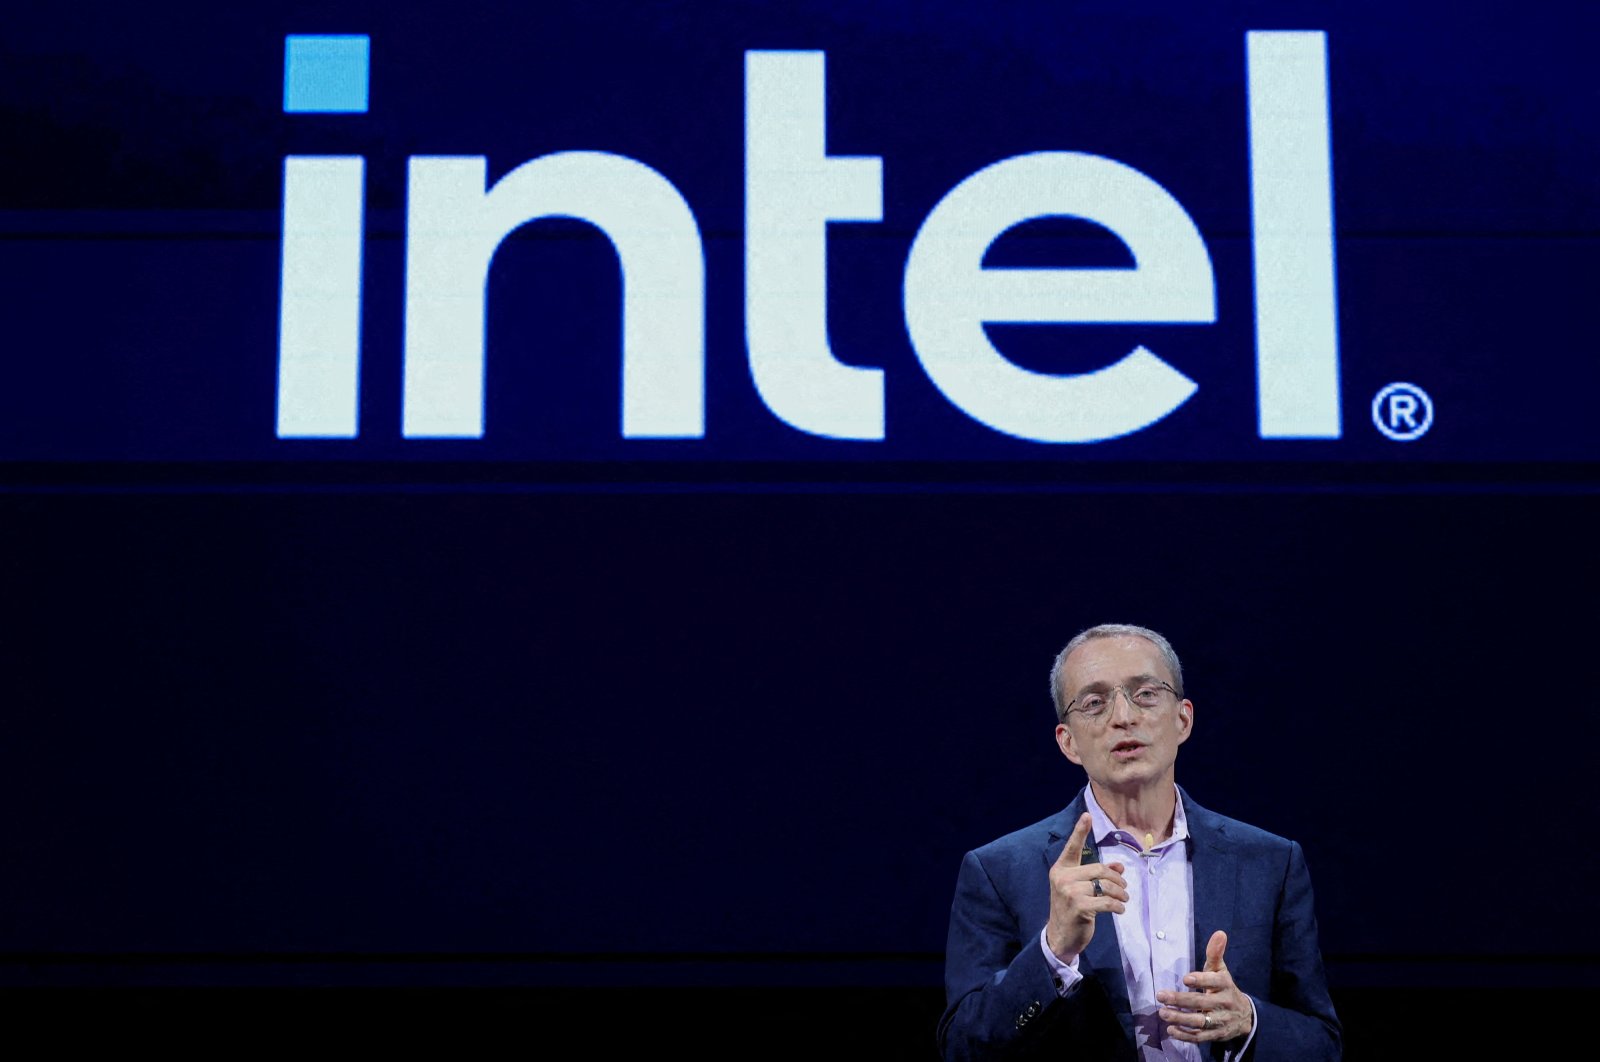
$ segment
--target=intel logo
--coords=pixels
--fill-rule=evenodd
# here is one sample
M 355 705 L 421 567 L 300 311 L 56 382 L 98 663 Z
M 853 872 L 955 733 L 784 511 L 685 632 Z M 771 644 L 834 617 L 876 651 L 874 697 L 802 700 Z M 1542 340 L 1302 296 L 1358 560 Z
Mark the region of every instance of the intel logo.
M 1197 392 L 1197 383 L 1142 344 L 1095 372 L 1047 375 L 1017 366 L 988 340 L 985 323 L 1214 323 L 1217 301 L 1211 256 L 1188 211 L 1153 178 L 1114 159 L 1065 149 L 1016 155 L 985 166 L 950 189 L 922 221 L 905 262 L 902 295 L 907 335 L 928 377 L 951 404 L 996 432 L 1044 443 L 1092 443 L 1138 432 L 1172 413 Z M 496 250 L 510 233 L 532 220 L 560 216 L 590 222 L 612 242 L 621 266 L 621 436 L 633 440 L 705 436 L 705 261 L 697 215 L 672 182 L 643 161 L 608 152 L 570 151 L 534 157 L 487 188 L 485 157 L 416 156 L 409 159 L 404 310 L 402 435 L 416 439 L 475 439 L 484 436 L 486 279 Z M 762 402 L 785 425 L 819 437 L 872 441 L 886 438 L 884 369 L 843 364 L 832 355 L 827 323 L 828 225 L 882 221 L 883 159 L 828 155 L 824 101 L 826 55 L 817 51 L 750 51 L 745 54 L 744 321 L 749 366 Z M 1258 426 L 1262 439 L 1337 438 L 1341 433 L 1325 34 L 1259 31 L 1246 34 Z M 277 435 L 283 439 L 357 437 L 365 161 L 361 156 L 291 156 L 284 161 Z M 1084 219 L 1113 232 L 1131 252 L 1134 268 L 983 268 L 984 253 L 999 235 L 1022 222 L 1056 215 Z M 289 112 L 365 112 L 369 45 L 365 37 L 289 37 L 283 107 Z

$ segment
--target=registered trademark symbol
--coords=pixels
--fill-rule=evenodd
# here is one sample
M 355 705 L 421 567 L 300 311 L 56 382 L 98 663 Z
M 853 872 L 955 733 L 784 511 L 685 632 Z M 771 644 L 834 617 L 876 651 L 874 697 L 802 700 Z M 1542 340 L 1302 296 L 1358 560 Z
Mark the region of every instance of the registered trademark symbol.
M 1383 387 L 1372 401 L 1372 418 L 1377 429 L 1389 439 L 1399 442 L 1411 442 L 1427 433 L 1433 423 L 1433 407 L 1431 399 L 1423 389 L 1411 383 L 1397 382 Z

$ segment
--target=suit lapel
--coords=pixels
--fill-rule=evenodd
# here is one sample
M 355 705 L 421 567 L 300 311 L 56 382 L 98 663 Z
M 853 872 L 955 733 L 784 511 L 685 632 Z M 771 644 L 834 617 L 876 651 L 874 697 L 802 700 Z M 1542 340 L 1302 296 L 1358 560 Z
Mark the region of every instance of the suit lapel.
M 1133 1022 L 1114 918 L 1110 913 L 1102 913 L 1096 919 L 1095 932 L 1086 950 L 1079 958 L 1079 969 L 1085 978 L 1099 984 L 1106 994 L 1130 1043 L 1134 1040 Z M 1073 827 L 1087 808 L 1082 792 L 1064 811 L 1051 830 L 1044 854 L 1047 872 L 1059 858 Z M 1091 836 L 1086 842 L 1082 863 L 1099 862 L 1096 839 Z
M 1193 846 L 1192 852 L 1194 944 L 1194 970 L 1203 969 L 1206 944 L 1213 933 L 1220 928 L 1233 937 L 1235 896 L 1239 859 L 1225 828 L 1218 817 L 1193 803 L 1179 787 L 1180 797 L 1183 801 Z

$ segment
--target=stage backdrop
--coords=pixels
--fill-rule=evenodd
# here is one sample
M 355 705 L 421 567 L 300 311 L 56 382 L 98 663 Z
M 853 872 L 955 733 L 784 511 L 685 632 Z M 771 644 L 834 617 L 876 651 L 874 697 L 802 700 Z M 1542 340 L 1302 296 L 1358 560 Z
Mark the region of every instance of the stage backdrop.
M 1562 4 L 693 3 L 162 5 L 12 13 L 0 39 L 0 538 L 6 609 L 0 787 L 8 861 L 0 883 L 0 972 L 8 983 L 937 985 L 951 891 L 962 852 L 1063 807 L 1082 779 L 1054 748 L 1046 668 L 1065 639 L 1097 621 L 1147 623 L 1177 644 L 1197 717 L 1178 775 L 1196 800 L 1305 845 L 1335 987 L 1593 984 L 1600 932 L 1576 912 L 1593 899 L 1594 640 L 1600 195 L 1590 17 Z

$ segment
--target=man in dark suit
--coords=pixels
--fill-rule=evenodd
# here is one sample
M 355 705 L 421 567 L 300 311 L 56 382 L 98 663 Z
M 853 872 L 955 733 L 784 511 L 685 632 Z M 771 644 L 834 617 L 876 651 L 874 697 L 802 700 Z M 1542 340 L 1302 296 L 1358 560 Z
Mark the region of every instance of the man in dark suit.
M 939 1044 L 946 1059 L 1033 1057 L 1067 1060 L 1315 1060 L 1340 1058 L 1341 1029 L 1328 994 L 1318 942 L 1309 875 L 1298 844 L 1200 808 L 1175 782 L 1176 752 L 1192 731 L 1195 706 L 1183 696 L 1181 667 L 1167 639 L 1145 628 L 1106 624 L 1078 634 L 1059 654 L 1051 673 L 1058 747 L 1069 760 L 1084 767 L 1090 783 L 1064 811 L 965 855 L 951 913 L 946 972 L 947 1007 L 939 1026 Z

